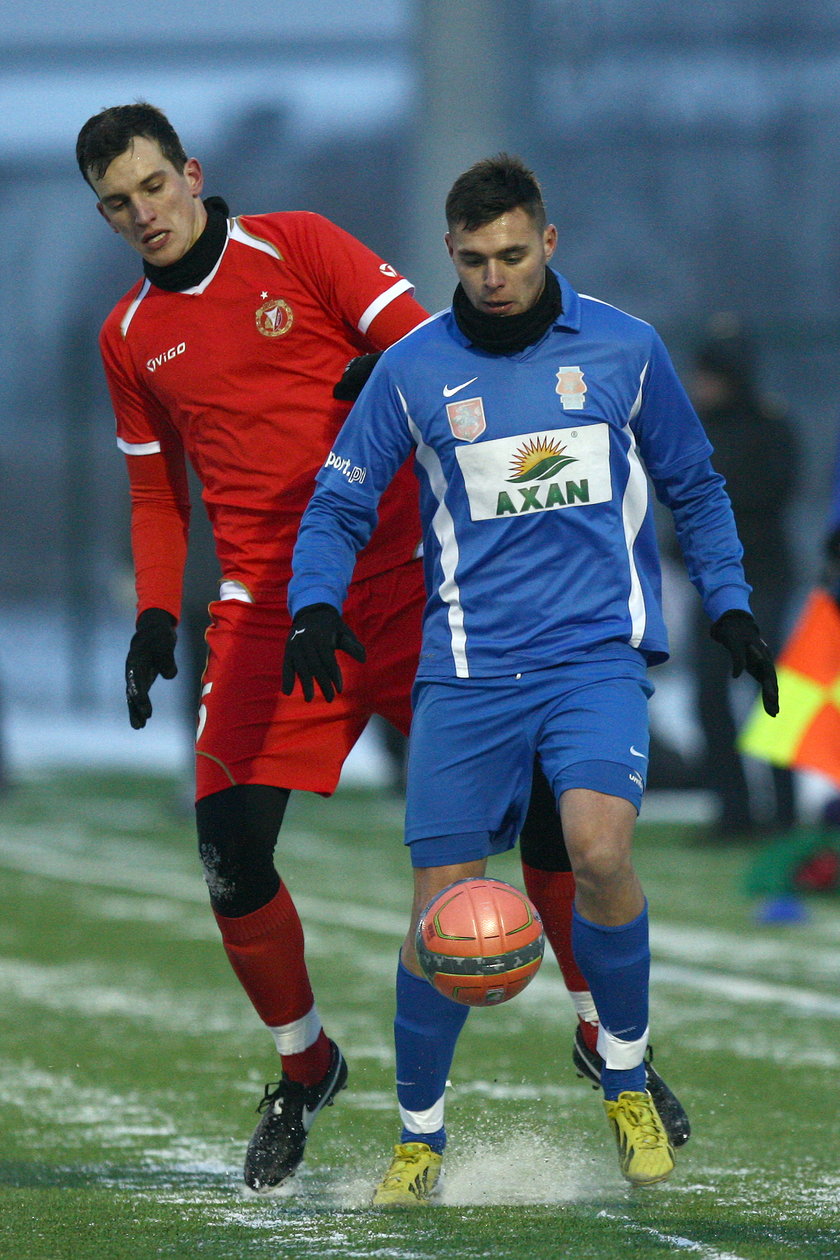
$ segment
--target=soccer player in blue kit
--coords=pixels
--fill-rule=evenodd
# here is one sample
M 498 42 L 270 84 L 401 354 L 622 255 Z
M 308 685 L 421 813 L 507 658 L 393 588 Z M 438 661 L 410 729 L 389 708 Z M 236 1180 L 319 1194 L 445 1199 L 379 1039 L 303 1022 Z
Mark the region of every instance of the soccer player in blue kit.
M 363 649 L 340 616 L 356 555 L 375 526 L 378 499 L 412 450 L 420 489 L 427 594 L 409 754 L 405 836 L 414 870 L 414 902 L 398 969 L 395 1028 L 397 1095 L 402 1130 L 392 1163 L 372 1198 L 376 1206 L 422 1204 L 436 1191 L 445 1143 L 444 1092 L 456 1042 L 469 1010 L 440 995 L 421 975 L 413 943 L 418 917 L 432 896 L 455 880 L 483 874 L 488 857 L 513 846 L 527 808 L 534 755 L 538 755 L 558 808 L 576 883 L 572 946 L 599 1013 L 604 1105 L 624 1176 L 636 1186 L 667 1179 L 674 1166 L 673 1148 L 645 1083 L 650 955 L 647 901 L 632 863 L 632 836 L 644 792 L 648 752 L 648 667 L 668 658 L 650 485 L 672 513 L 688 571 L 711 622 L 711 633 L 731 654 L 734 675 L 745 669 L 760 683 L 766 711 L 779 711 L 774 665 L 750 611 L 735 523 L 722 479 L 710 463 L 711 447 L 654 328 L 610 305 L 579 293 L 549 265 L 557 240 L 535 176 L 516 158 L 503 155 L 477 163 L 456 180 L 446 201 L 446 243 L 460 282 L 452 304 L 384 352 L 335 442 L 303 518 L 294 554 L 283 686 L 290 693 L 297 678 L 310 696 L 316 681 L 327 699 L 340 684 L 337 647 L 359 658 Z

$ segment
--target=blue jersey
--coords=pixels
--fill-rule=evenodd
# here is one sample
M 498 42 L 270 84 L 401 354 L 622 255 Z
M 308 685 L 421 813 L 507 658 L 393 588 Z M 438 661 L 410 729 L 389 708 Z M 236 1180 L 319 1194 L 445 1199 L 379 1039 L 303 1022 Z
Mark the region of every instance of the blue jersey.
M 432 317 L 383 354 L 317 478 L 318 485 L 301 522 L 289 592 L 290 611 L 321 601 L 342 607 L 357 551 L 371 536 L 380 495 L 412 449 L 419 483 L 427 593 L 419 678 L 486 677 L 543 667 L 592 653 L 639 651 L 653 664 L 669 655 L 650 484 L 672 512 L 688 570 L 712 621 L 731 608 L 749 608 L 737 533 L 722 479 L 710 464 L 711 446 L 654 328 L 605 303 L 579 294 L 560 276 L 563 312 L 537 343 L 506 357 L 475 348 L 458 328 L 451 309 Z

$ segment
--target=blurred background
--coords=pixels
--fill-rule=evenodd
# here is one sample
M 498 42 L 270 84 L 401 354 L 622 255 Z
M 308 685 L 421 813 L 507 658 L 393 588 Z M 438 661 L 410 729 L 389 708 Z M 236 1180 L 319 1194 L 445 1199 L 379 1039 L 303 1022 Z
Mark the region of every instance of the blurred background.
M 760 486 L 770 463 L 781 473 L 763 518 L 783 530 L 792 561 L 775 584 L 782 634 L 820 573 L 839 409 L 840 154 L 835 129 L 840 109 L 840 8 L 829 0 L 713 0 L 693 6 L 655 0 L 355 0 L 210 0 L 128 5 L 119 0 L 42 1 L 36 6 L 7 0 L 0 36 L 0 477 L 0 741 L 6 782 L 48 762 L 189 766 L 189 738 L 179 686 L 156 687 L 156 718 L 144 732 L 131 732 L 124 715 L 122 668 L 133 619 L 126 484 L 95 342 L 110 306 L 139 275 L 139 264 L 103 223 L 73 161 L 76 133 L 86 118 L 106 106 L 144 98 L 163 108 L 206 173 L 206 192 L 224 195 L 234 213 L 304 208 L 324 212 L 414 279 L 418 298 L 432 310 L 449 303 L 454 281 L 442 242 L 444 197 L 454 177 L 474 160 L 504 148 L 518 152 L 538 173 L 560 239 L 555 262 L 576 287 L 655 323 L 690 388 L 699 348 L 726 315 L 769 411 L 790 423 L 751 448 L 750 481 Z M 667 609 L 675 661 L 657 672 L 652 722 L 661 746 L 657 787 L 687 793 L 699 814 L 711 809 L 697 765 L 703 754 L 692 656 L 694 596 L 673 556 L 663 521 Z M 386 783 L 392 772 L 377 740 L 368 738 L 348 772 Z M 814 809 L 822 786 L 808 780 L 801 798 Z M 197 551 L 197 582 L 207 572 Z

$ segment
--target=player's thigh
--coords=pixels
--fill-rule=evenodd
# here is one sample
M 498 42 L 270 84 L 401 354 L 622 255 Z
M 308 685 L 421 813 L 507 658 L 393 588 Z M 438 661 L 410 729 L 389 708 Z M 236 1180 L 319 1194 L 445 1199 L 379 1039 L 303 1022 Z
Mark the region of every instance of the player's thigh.
M 527 807 L 534 753 L 527 726 L 522 720 L 519 690 L 515 684 L 502 679 L 418 683 L 414 693 L 415 707 L 409 750 L 406 808 L 406 843 L 412 846 L 412 863 L 430 866 L 476 860 L 514 845 Z M 487 835 L 485 851 L 476 851 L 476 836 Z M 434 850 L 437 838 L 446 838 L 450 846 Z
M 386 719 L 403 734 L 408 735 L 412 714 L 411 693 L 418 663 L 422 633 L 422 621 L 426 595 L 421 561 L 415 560 L 354 585 L 344 614 L 366 647 L 367 661 L 359 676 L 364 701 L 370 712 Z
M 621 798 L 631 802 L 638 813 L 646 784 L 649 750 L 648 698 L 652 690 L 642 663 L 605 662 L 571 669 L 554 698 L 546 704 L 539 739 L 539 752 L 554 798 L 558 801 L 569 789 L 584 789 Z
M 283 608 L 273 605 L 249 605 L 239 601 L 219 601 L 211 606 L 211 624 L 207 634 L 208 660 L 202 684 L 202 697 L 196 743 L 196 792 L 198 798 L 239 784 L 266 784 L 284 788 L 331 794 L 337 785 L 343 763 L 368 718 L 357 702 L 358 688 L 352 674 L 357 663 L 349 659 L 345 691 L 329 705 L 318 693 L 312 703 L 305 702 L 298 686 L 290 698 L 281 693 L 282 653 L 290 622 Z

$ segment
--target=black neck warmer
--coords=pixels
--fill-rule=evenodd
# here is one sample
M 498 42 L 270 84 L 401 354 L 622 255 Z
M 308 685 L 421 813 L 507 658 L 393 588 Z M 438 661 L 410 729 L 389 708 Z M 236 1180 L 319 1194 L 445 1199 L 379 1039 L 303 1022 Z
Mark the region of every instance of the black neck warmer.
M 474 307 L 459 283 L 453 298 L 453 313 L 459 329 L 477 347 L 492 354 L 507 355 L 518 353 L 541 338 L 562 311 L 562 301 L 559 283 L 554 272 L 546 267 L 544 288 L 535 304 L 524 313 L 507 316 L 492 316 L 479 311 Z
M 158 267 L 144 260 L 143 269 L 146 278 L 157 287 L 170 292 L 182 291 L 198 285 L 212 270 L 221 255 L 227 236 L 228 206 L 222 198 L 213 196 L 205 199 L 204 204 L 207 211 L 207 222 L 200 236 L 185 254 L 177 261 L 169 266 Z

